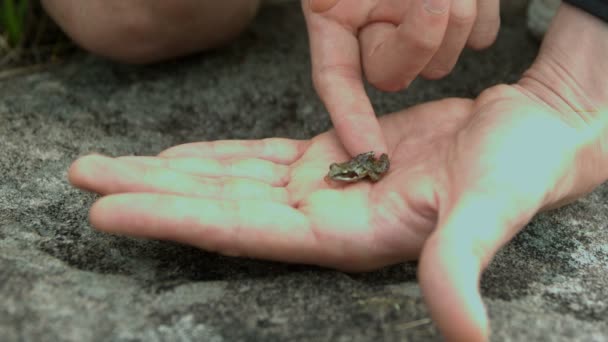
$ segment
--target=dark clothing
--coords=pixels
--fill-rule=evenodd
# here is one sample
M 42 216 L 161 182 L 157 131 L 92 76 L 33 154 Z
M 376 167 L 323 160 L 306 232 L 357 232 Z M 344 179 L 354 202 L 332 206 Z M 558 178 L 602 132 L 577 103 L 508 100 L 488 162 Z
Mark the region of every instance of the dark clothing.
M 565 2 L 581 9 L 603 20 L 608 23 L 608 0 L 562 0 Z

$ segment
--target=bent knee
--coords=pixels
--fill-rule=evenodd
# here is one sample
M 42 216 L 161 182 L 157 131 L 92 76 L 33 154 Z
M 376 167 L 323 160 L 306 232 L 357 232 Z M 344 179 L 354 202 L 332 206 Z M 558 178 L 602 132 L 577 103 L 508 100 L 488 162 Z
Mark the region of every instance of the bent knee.
M 180 0 L 151 0 L 133 1 L 111 0 L 43 0 L 43 4 L 51 17 L 55 19 L 59 26 L 78 44 L 88 51 L 123 62 L 140 64 L 153 62 L 215 47 L 222 44 L 238 35 L 254 17 L 259 6 L 259 0 L 230 0 L 226 1 Z

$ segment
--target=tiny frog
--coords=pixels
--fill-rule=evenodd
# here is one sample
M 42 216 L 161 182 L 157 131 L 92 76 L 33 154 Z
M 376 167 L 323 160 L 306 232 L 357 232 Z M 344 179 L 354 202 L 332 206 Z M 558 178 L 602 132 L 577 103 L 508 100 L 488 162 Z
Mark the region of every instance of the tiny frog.
M 330 180 L 348 182 L 355 182 L 362 179 L 367 176 L 374 182 L 379 180 L 383 174 L 387 172 L 390 166 L 390 164 L 387 154 L 382 154 L 377 160 L 374 156 L 374 151 L 369 152 L 358 155 L 349 161 L 342 163 L 332 163 L 329 168 L 329 171 L 326 177 L 326 181 Z

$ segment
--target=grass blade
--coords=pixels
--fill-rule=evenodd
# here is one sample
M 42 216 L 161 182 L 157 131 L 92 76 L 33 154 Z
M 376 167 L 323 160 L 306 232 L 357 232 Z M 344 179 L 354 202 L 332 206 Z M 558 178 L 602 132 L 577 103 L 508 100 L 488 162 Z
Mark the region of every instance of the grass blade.
M 28 0 L 16 0 L 17 4 L 14 0 L 2 0 L 2 12 L 0 15 L 1 24 L 5 29 L 8 37 L 9 45 L 15 46 L 19 44 L 23 38 L 24 27 L 28 6 Z

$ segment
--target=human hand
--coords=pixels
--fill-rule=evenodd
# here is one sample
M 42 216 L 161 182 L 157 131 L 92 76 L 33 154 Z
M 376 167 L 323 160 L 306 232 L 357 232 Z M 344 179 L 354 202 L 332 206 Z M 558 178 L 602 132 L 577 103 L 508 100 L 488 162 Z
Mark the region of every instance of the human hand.
M 517 85 L 492 87 L 474 101 L 451 99 L 425 104 L 380 119 L 392 160 L 392 168 L 382 181 L 331 187 L 322 180 L 329 162 L 349 159 L 334 133 L 326 133 L 309 141 L 275 139 L 247 142 L 215 142 L 183 145 L 167 150 L 157 157 L 130 157 L 114 159 L 98 156 L 83 157 L 73 164 L 68 175 L 74 185 L 106 195 L 91 208 L 91 223 L 106 232 L 179 241 L 226 254 L 323 265 L 348 270 L 367 270 L 398 261 L 420 258 L 419 275 L 421 286 L 432 315 L 444 335 L 451 340 L 482 341 L 488 334 L 487 318 L 478 291 L 479 274 L 495 254 L 537 211 L 562 205 L 587 192 L 607 179 L 608 94 L 605 84 L 597 81 L 598 70 L 606 70 L 607 33 L 605 24 L 569 6 L 562 6 L 537 62 Z
M 69 172 L 70 181 L 78 187 L 105 195 L 90 208 L 91 225 L 104 232 L 151 238 L 173 240 L 224 254 L 320 265 L 351 271 L 366 271 L 397 262 L 420 258 L 419 277 L 422 290 L 432 315 L 447 339 L 474 341 L 483 340 L 488 334 L 487 318 L 478 290 L 479 274 L 500 247 L 510 239 L 540 210 L 560 205 L 588 191 L 605 179 L 606 161 L 598 158 L 596 138 L 600 133 L 579 117 L 566 115 L 535 99 L 521 86 L 498 86 L 484 92 L 477 100 L 449 99 L 422 105 L 381 118 L 381 123 L 389 148 L 392 169 L 378 183 L 328 184 L 323 180 L 330 162 L 350 159 L 334 132 L 326 133 L 307 141 L 279 139 L 209 142 L 182 145 L 166 150 L 156 157 L 124 157 L 115 159 L 99 156 L 87 156 L 75 161 Z
M 364 89 L 361 72 L 362 67 L 368 81 L 381 90 L 394 91 L 406 88 L 418 74 L 431 79 L 443 77 L 451 71 L 465 45 L 475 48 L 488 47 L 494 40 L 500 25 L 499 0 L 427 0 L 394 1 L 390 0 L 302 0 L 302 6 L 306 18 L 310 42 L 313 80 L 317 91 L 329 112 L 338 136 L 351 156 L 374 149 L 379 153 L 387 152 L 387 146 L 376 118 L 370 101 Z

